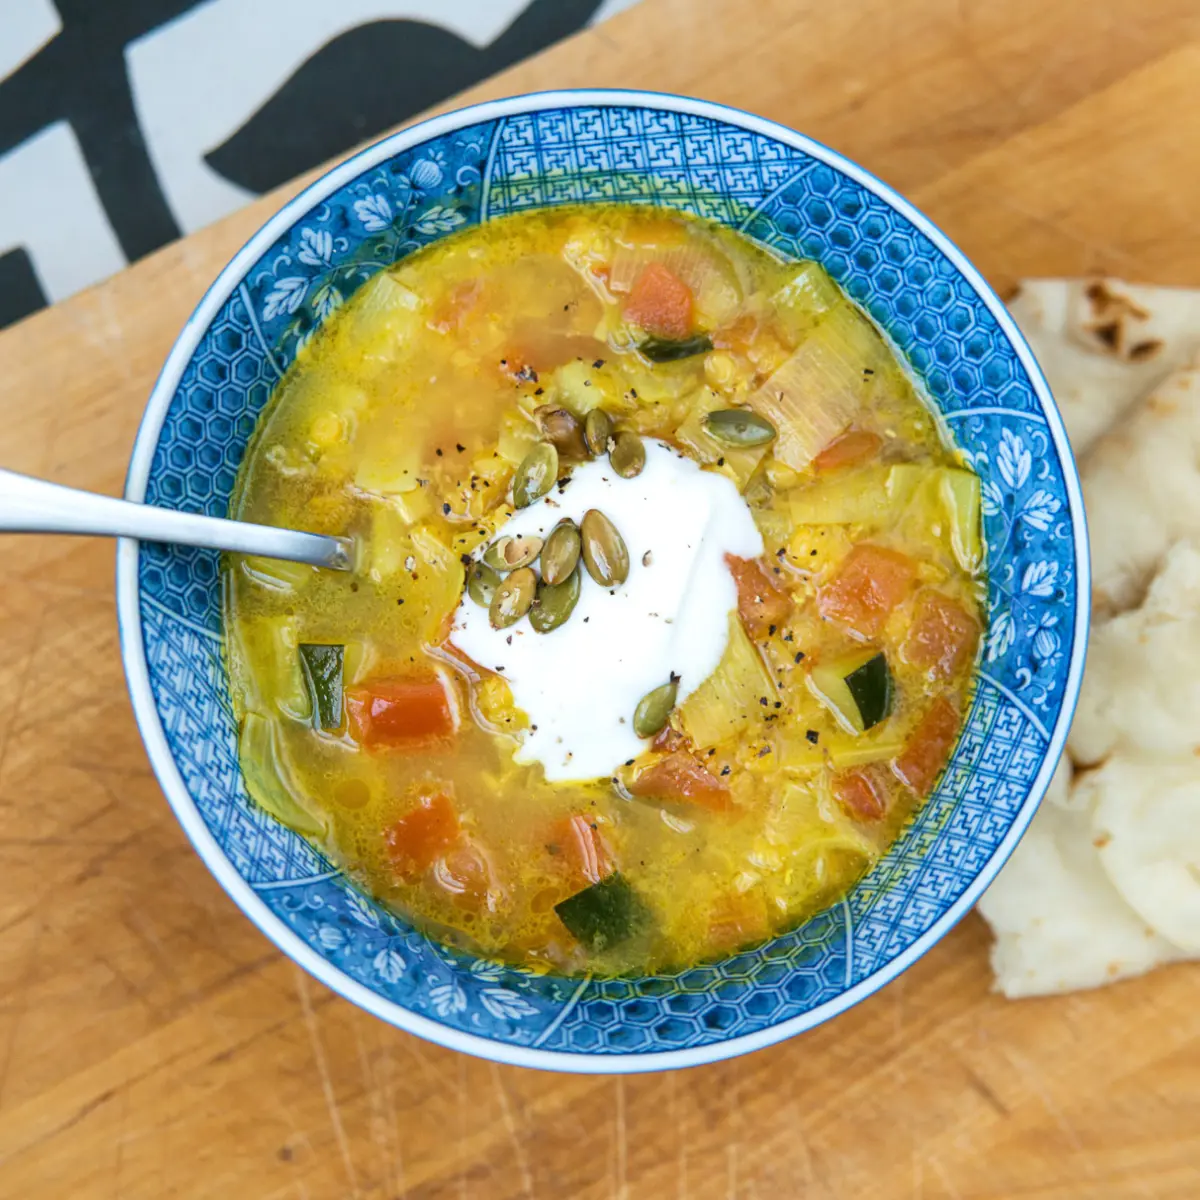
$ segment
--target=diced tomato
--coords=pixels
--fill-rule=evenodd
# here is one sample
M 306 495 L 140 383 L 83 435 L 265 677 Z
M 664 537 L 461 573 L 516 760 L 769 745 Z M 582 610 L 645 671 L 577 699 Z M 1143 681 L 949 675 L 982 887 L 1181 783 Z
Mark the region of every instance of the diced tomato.
M 669 801 L 688 802 L 719 811 L 731 808 L 731 794 L 725 783 L 706 769 L 697 759 L 683 750 L 672 752 L 658 759 L 639 773 L 629 790 L 636 796 Z
M 584 816 L 577 814 L 557 823 L 552 830 L 548 846 L 557 851 L 557 855 L 580 885 L 598 882 L 613 872 L 614 866 L 609 850 L 597 827 Z
M 757 560 L 745 560 L 732 555 L 726 555 L 726 560 L 737 586 L 739 615 L 752 637 L 767 634 L 771 627 L 780 625 L 792 611 L 793 603 L 787 592 L 779 588 Z
M 909 662 L 923 669 L 934 679 L 948 678 L 963 667 L 973 658 L 980 634 L 980 627 L 976 618 L 955 600 L 939 592 L 930 590 L 920 593 L 913 622 L 903 646 L 903 654 Z
M 817 472 L 826 472 L 854 465 L 868 460 L 876 455 L 882 447 L 882 439 L 874 432 L 859 430 L 850 430 L 836 438 L 825 447 L 813 460 L 812 465 Z
M 657 262 L 652 262 L 644 268 L 635 281 L 624 309 L 625 319 L 649 333 L 668 338 L 681 339 L 691 333 L 693 328 L 693 295 L 687 285 L 665 266 Z
M 832 781 L 832 790 L 834 797 L 848 816 L 860 821 L 876 821 L 882 819 L 888 812 L 891 802 L 887 780 L 880 771 L 869 768 L 851 769 L 834 774 Z
M 434 882 L 450 894 L 458 905 L 470 908 L 478 907 L 486 903 L 490 907 L 495 894 L 494 872 L 490 859 L 480 846 L 472 842 L 462 840 L 439 857 L 433 866 L 432 875 Z
M 710 913 L 709 936 L 710 945 L 714 950 L 728 951 L 764 940 L 770 932 L 770 925 L 764 898 L 759 893 L 732 893 L 717 899 Z
M 840 565 L 833 578 L 818 590 L 818 606 L 822 616 L 840 621 L 864 637 L 874 637 L 879 634 L 891 613 L 912 588 L 916 574 L 916 566 L 910 558 L 896 551 L 868 543 L 860 543 L 853 548 Z
M 345 700 L 353 738 L 361 744 L 368 747 L 421 742 L 446 738 L 456 732 L 457 716 L 453 702 L 440 678 L 435 675 L 422 678 L 402 678 L 378 680 L 346 689 Z
M 952 704 L 943 697 L 938 697 L 934 702 L 913 731 L 902 753 L 893 763 L 894 773 L 912 790 L 923 797 L 930 791 L 939 773 L 947 761 L 957 738 L 959 727 L 959 715 Z
M 409 882 L 415 882 L 459 839 L 460 828 L 452 802 L 446 794 L 440 792 L 421 797 L 417 807 L 398 820 L 384 835 L 390 859 L 400 877 Z

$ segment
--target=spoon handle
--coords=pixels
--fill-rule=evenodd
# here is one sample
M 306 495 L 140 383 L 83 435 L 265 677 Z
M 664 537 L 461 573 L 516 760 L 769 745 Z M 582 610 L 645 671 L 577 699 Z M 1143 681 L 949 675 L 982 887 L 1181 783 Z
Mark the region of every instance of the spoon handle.
M 81 491 L 0 469 L 0 532 L 49 533 L 130 537 L 145 541 L 182 544 L 302 562 L 335 569 L 349 570 L 352 564 L 351 544 L 347 539 L 187 513 Z

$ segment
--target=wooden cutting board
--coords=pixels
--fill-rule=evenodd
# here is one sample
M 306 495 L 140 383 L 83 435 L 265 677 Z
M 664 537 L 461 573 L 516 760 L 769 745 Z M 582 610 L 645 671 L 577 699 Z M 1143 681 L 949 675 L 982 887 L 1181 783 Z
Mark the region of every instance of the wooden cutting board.
M 153 780 L 126 701 L 115 628 L 111 544 L 6 538 L 0 616 L 0 1196 L 17 1198 L 352 1197 L 368 1200 L 535 1197 L 824 1198 L 1196 1197 L 1200 1195 L 1200 967 L 1180 966 L 1094 994 L 1009 1004 L 990 993 L 985 927 L 972 916 L 911 971 L 850 1013 L 792 1042 L 722 1065 L 626 1080 L 551 1075 L 476 1062 L 395 1031 L 336 997 L 281 956 L 233 906 L 192 852 Z M 1200 285 L 1200 4 L 1181 0 L 648 0 L 626 14 L 475 89 L 470 99 L 556 86 L 616 85 L 686 92 L 753 110 L 814 135 L 877 172 L 920 204 L 1003 290 L 1023 275 L 1108 272 L 1143 281 Z M 276 195 L 174 245 L 103 285 L 0 334 L 0 464 L 84 487 L 118 493 L 143 402 L 170 344 L 198 297 L 236 247 L 279 203 Z

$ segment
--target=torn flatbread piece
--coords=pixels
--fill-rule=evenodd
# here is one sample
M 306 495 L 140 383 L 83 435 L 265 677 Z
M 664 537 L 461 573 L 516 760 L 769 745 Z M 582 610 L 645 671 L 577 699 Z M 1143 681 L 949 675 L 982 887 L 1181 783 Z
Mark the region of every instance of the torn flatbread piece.
M 1129 417 L 1097 440 L 1080 470 L 1090 534 L 1094 618 L 1101 619 L 1140 605 L 1149 582 L 1171 546 L 1182 538 L 1200 535 L 1200 370 L 1193 366 L 1171 375 L 1135 408 Z
M 1200 290 L 1132 285 L 1116 279 L 1036 279 L 1023 282 L 1008 306 L 1044 371 L 1061 412 L 1077 458 L 1085 455 L 1094 441 L 1142 397 L 1200 352 Z
M 1158 964 L 1180 958 L 1180 951 L 1156 933 L 1126 902 L 1105 871 L 1093 841 L 1091 804 L 1069 809 L 1067 800 L 1071 770 L 1066 763 L 1059 766 L 1043 804 L 1010 860 L 977 905 L 997 936 L 990 956 L 997 988 L 1010 999 L 1089 988 L 1146 972 Z
M 1170 548 L 1140 607 L 1097 624 L 1090 636 L 1084 682 L 1068 741 L 1068 751 L 1076 766 L 1096 765 L 1117 752 L 1157 757 L 1200 756 L 1200 672 L 1187 666 L 1200 663 L 1200 542 L 1184 539 Z M 1094 538 L 1103 532 L 1093 526 Z

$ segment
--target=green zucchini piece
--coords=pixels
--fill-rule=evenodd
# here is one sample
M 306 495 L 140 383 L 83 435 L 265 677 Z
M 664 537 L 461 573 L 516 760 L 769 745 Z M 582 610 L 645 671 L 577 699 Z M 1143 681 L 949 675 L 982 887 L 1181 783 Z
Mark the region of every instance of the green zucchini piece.
M 708 334 L 699 334 L 679 340 L 656 337 L 650 337 L 638 344 L 637 348 L 643 356 L 655 363 L 673 362 L 707 352 L 713 348 L 713 344 Z
M 641 900 L 619 872 L 614 873 L 554 906 L 556 913 L 573 936 L 592 953 L 599 953 L 627 939 L 645 923 L 647 914 Z
M 884 653 L 871 649 L 814 667 L 808 681 L 811 690 L 847 731 L 859 735 L 882 722 L 891 713 L 893 693 L 892 678 Z
M 312 704 L 314 725 L 321 730 L 334 730 L 342 725 L 344 653 L 344 645 L 300 644 L 298 648 L 305 682 Z
M 892 677 L 884 653 L 878 653 L 868 661 L 845 676 L 845 684 L 858 709 L 865 730 L 881 723 L 890 713 L 892 706 Z

